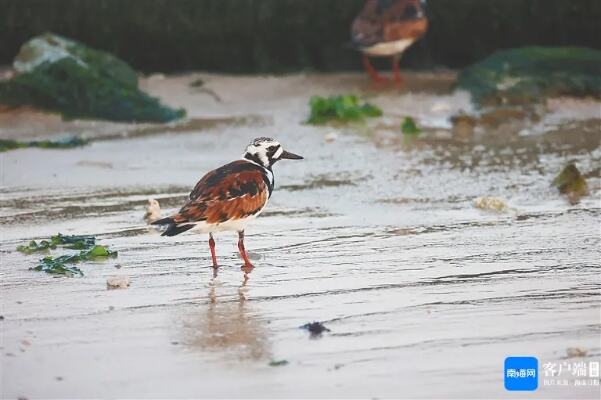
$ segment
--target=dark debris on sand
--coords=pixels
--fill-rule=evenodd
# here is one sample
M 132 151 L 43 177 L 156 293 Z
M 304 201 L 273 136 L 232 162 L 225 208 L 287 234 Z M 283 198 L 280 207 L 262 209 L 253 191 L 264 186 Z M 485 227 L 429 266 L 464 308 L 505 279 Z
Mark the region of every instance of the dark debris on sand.
M 320 335 L 324 332 L 329 332 L 331 331 L 320 322 L 312 322 L 304 325 L 299 328 L 304 329 L 305 329 L 309 331 L 310 332 L 312 336 L 316 336 Z

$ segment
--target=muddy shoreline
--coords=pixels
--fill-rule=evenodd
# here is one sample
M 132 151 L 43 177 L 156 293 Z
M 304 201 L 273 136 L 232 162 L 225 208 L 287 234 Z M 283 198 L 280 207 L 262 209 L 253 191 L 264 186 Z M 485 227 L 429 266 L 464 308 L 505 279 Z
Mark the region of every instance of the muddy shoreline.
M 1 137 L 24 134 L 30 125 L 36 137 L 77 133 L 95 139 L 87 146 L 65 150 L 21 149 L 0 154 L 2 181 L 0 206 L 1 240 L 1 334 L 2 396 L 9 398 L 173 397 L 324 398 L 394 397 L 509 398 L 500 377 L 504 357 L 532 353 L 542 362 L 567 360 L 567 348 L 583 348 L 587 354 L 569 361 L 595 361 L 600 357 L 600 248 L 601 196 L 599 124 L 591 101 L 560 99 L 547 106 L 537 122 L 518 120 L 491 128 L 483 125 L 468 136 L 457 136 L 448 118 L 459 113 L 477 114 L 466 94 L 450 91 L 454 73 L 407 74 L 408 90 L 371 91 L 360 74 L 293 75 L 284 77 L 235 77 L 196 73 L 174 76 L 155 75 L 143 80 L 142 87 L 171 106 L 188 108 L 189 120 L 181 125 L 139 126 L 81 121 L 49 123 L 45 114 L 29 125 L 27 114 L 0 118 Z M 192 234 L 166 239 L 142 220 L 148 197 L 158 198 L 165 213 L 175 209 L 201 174 L 239 156 L 247 142 L 256 136 L 273 136 L 307 160 L 275 166 L 276 190 L 265 213 L 247 230 L 247 247 L 257 268 L 245 278 L 236 253 L 236 235 L 224 233 L 216 237 L 222 267 L 214 278 L 206 238 Z M 91 234 L 120 253 L 118 259 L 82 264 L 84 278 L 56 278 L 29 269 L 40 256 L 16 253 L 16 245 L 57 234 Z M 363 126 L 312 126 L 305 123 L 309 95 L 356 92 L 383 108 L 384 116 Z M 587 176 L 591 194 L 573 206 L 549 184 L 555 175 L 571 159 Z M 548 398 L 597 398 L 599 387 L 540 387 L 536 395 Z M 423 135 L 409 139 L 394 129 L 406 114 L 416 118 L 424 129 Z M 475 197 L 494 196 L 508 203 L 508 211 L 499 213 L 474 208 Z M 332 330 L 315 339 L 298 327 L 317 319 Z M 132 286 L 121 290 L 106 290 L 107 277 L 128 274 Z M 198 78 L 220 98 L 188 85 Z M 288 365 L 269 366 L 284 359 Z

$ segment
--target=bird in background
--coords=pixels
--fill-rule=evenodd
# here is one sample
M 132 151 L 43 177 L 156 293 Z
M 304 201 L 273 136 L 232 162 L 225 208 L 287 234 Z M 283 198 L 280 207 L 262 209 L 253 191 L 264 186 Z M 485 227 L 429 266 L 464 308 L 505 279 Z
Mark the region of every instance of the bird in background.
M 244 245 L 244 233 L 246 225 L 260 214 L 266 206 L 274 188 L 274 175 L 271 167 L 278 161 L 284 159 L 298 160 L 304 157 L 285 151 L 279 142 L 271 138 L 261 137 L 255 139 L 247 146 L 242 158 L 209 172 L 200 179 L 190 194 L 188 199 L 179 212 L 171 216 L 154 221 L 152 225 L 165 225 L 166 229 L 161 236 L 174 236 L 189 230 L 209 234 L 209 245 L 214 269 L 218 269 L 213 233 L 223 231 L 237 231 L 239 236 L 238 248 L 244 263 L 243 269 L 248 273 L 254 268 L 248 257 Z
M 381 83 L 386 81 L 371 64 L 369 57 L 392 57 L 392 62 L 393 79 L 396 84 L 402 84 L 399 66 L 401 56 L 404 51 L 425 34 L 428 28 L 428 20 L 425 13 L 425 0 L 367 0 L 362 10 L 353 22 L 351 30 L 352 45 L 363 53 L 363 63 L 364 67 L 375 83 Z

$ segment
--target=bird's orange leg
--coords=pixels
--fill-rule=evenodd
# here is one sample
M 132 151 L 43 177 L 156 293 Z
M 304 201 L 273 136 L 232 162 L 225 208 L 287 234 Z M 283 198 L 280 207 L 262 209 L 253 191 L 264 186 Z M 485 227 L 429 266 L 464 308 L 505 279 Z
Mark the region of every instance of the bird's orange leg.
M 363 55 L 363 65 L 365 69 L 375 83 L 382 83 L 386 81 L 386 79 L 381 76 L 378 72 L 372 65 L 367 55 Z
M 209 242 L 209 243 L 212 259 L 213 264 L 213 268 L 217 269 L 218 268 L 216 255 L 215 248 L 215 242 L 211 232 L 210 234 Z
M 399 86 L 402 86 L 403 84 L 404 83 L 400 73 L 400 55 L 394 55 L 392 59 L 392 63 L 393 79 L 395 83 Z
M 240 231 L 238 232 L 239 236 L 238 247 L 240 254 L 242 257 L 245 263 L 243 267 L 242 267 L 245 272 L 250 272 L 254 267 L 250 261 L 246 252 L 244 245 L 244 231 Z

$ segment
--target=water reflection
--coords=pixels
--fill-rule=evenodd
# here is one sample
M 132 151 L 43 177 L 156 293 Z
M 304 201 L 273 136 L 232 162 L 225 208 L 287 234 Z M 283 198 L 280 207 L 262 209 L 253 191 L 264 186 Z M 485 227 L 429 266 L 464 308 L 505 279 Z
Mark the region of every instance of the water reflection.
M 232 287 L 226 287 L 220 282 L 217 269 L 213 274 L 208 286 L 208 296 L 209 302 L 200 305 L 201 311 L 191 316 L 187 325 L 188 333 L 186 343 L 192 347 L 199 348 L 205 351 L 213 351 L 223 353 L 223 357 L 253 360 L 269 359 L 271 352 L 270 344 L 268 340 L 265 322 L 253 309 L 247 302 L 249 271 L 243 272 L 242 284 L 237 288 L 234 298 L 228 296 L 228 290 Z

